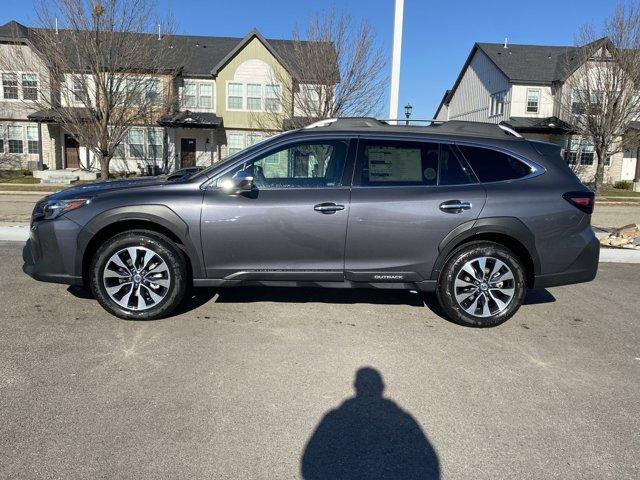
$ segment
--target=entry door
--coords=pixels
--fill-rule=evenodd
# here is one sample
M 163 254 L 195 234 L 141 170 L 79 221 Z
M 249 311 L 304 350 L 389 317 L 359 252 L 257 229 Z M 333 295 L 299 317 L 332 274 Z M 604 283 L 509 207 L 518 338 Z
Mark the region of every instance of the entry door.
M 181 168 L 194 167 L 196 163 L 196 139 L 190 138 L 181 138 Z
M 373 140 L 361 139 L 359 143 L 349 219 L 345 258 L 345 278 L 357 281 L 410 282 L 429 279 L 442 240 L 459 225 L 477 218 L 484 205 L 486 196 L 484 188 L 476 182 L 473 174 L 453 146 L 433 142 Z
M 242 162 L 228 173 L 217 179 L 204 195 L 201 225 L 202 244 L 208 277 L 213 278 L 256 280 L 306 280 L 343 281 L 344 247 L 349 207 L 349 188 L 347 176 L 348 141 L 338 139 L 325 139 L 314 142 L 292 142 Z M 250 173 L 254 180 L 254 191 L 236 195 L 226 194 L 218 187 L 240 169 Z M 309 161 L 306 170 L 300 166 L 300 157 Z
M 66 168 L 80 168 L 79 157 L 79 143 L 72 135 L 64 134 L 64 144 L 65 152 Z

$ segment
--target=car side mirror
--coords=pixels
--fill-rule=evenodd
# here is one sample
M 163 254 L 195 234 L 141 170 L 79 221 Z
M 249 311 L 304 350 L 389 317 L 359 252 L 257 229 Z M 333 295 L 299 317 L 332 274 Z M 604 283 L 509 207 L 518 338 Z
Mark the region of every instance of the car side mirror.
M 248 171 L 238 171 L 230 178 L 225 179 L 222 183 L 221 188 L 223 192 L 229 195 L 236 195 L 245 192 L 250 192 L 254 189 L 253 177 Z

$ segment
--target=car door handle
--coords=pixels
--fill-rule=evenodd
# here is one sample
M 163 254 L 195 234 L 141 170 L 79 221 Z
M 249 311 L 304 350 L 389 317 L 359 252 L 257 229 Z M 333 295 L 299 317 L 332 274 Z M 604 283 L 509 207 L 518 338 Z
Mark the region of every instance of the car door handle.
M 449 213 L 460 213 L 464 210 L 468 210 L 472 208 L 472 204 L 469 202 L 462 202 L 458 200 L 452 200 L 441 203 L 439 207 L 441 211 Z
M 329 202 L 324 202 L 326 203 L 321 203 L 314 206 L 314 210 L 321 213 L 328 214 L 332 214 L 338 211 L 344 210 L 346 206 Z

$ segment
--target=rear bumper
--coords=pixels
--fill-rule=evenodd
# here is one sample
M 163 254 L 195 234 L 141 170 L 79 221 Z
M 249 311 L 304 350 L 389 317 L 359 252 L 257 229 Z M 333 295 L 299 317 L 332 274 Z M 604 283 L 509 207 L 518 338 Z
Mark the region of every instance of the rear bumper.
M 596 277 L 598 266 L 600 247 L 597 239 L 594 234 L 593 237 L 578 256 L 574 262 L 564 271 L 550 274 L 536 275 L 534 282 L 534 288 L 542 288 L 565 285 L 587 282 L 591 281 Z
M 64 218 L 60 218 L 53 221 L 45 221 L 37 223 L 30 229 L 30 236 L 23 249 L 23 272 L 39 281 L 65 284 L 70 285 L 83 285 L 81 272 L 74 272 L 77 237 L 81 227 L 74 222 Z

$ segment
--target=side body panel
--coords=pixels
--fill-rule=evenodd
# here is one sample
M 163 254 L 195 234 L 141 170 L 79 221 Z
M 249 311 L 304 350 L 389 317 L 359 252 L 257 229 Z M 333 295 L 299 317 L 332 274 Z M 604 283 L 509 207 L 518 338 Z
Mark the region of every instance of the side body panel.
M 485 192 L 480 184 L 463 186 L 435 187 L 353 187 L 345 254 L 345 275 L 347 279 L 362 281 L 419 281 L 429 279 L 434 263 L 438 256 L 438 246 L 444 237 L 459 225 L 479 217 L 485 202 Z M 443 212 L 439 204 L 451 200 L 458 200 L 471 203 L 471 208 L 458 213 Z M 384 277 L 388 273 L 391 277 Z

